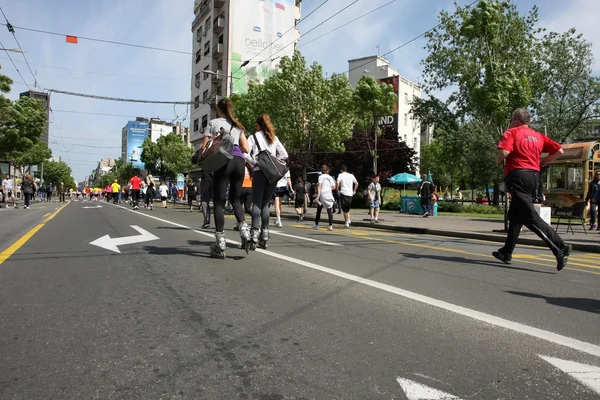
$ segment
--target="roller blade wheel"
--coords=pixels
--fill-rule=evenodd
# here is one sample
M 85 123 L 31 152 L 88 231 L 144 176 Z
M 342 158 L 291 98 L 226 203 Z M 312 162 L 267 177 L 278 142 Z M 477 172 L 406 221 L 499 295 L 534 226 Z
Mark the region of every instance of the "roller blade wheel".
M 265 250 L 268 248 L 267 243 L 267 242 L 260 240 L 258 244 L 258 247 Z
M 257 247 L 257 244 L 251 241 L 251 240 L 249 241 L 248 242 L 248 251 L 255 251 Z
M 225 259 L 226 257 L 226 256 L 225 252 L 212 252 L 212 250 L 210 254 L 211 258 L 220 259 Z
M 251 241 L 243 238 L 241 240 L 241 244 L 240 248 L 246 251 L 246 254 L 249 254 Z

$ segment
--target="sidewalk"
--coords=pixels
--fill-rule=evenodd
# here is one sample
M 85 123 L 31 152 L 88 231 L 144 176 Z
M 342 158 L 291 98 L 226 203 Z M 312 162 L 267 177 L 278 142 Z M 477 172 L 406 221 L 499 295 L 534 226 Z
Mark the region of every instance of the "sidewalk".
M 426 234 L 492 241 L 501 243 L 505 241 L 506 233 L 502 232 L 504 228 L 504 221 L 495 219 L 452 216 L 440 216 L 425 218 L 419 215 L 403 214 L 393 211 L 381 211 L 378 224 L 371 223 L 366 209 L 351 210 L 352 226 L 395 231 L 418 234 Z M 580 251 L 600 253 L 600 232 L 595 230 L 585 233 L 580 225 L 572 224 L 574 234 L 566 232 L 567 226 L 561 222 L 559 233 L 566 242 L 572 244 L 575 250 Z M 521 244 L 545 247 L 545 243 L 534 234 L 524 227 L 517 243 Z M 296 220 L 297 216 L 292 206 L 283 205 L 282 218 Z M 305 217 L 305 221 L 314 221 L 317 208 L 309 208 Z M 334 225 L 344 225 L 343 214 L 334 214 Z M 321 214 L 321 224 L 327 221 L 327 215 L 325 211 Z

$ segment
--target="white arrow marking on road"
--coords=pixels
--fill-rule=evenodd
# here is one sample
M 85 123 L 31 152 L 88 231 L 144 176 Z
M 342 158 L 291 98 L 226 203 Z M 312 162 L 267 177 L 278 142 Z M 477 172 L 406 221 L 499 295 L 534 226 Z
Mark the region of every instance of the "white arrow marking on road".
M 600 395 L 600 367 L 560 359 L 538 355 L 540 357 L 557 368 L 561 370 L 577 380 L 584 385 Z
M 399 377 L 397 377 L 397 381 L 400 385 L 406 396 L 410 400 L 460 400 L 460 398 L 442 391 L 432 388 L 414 381 L 413 381 Z
M 96 205 L 98 206 L 89 206 L 81 207 L 84 209 L 91 209 L 102 208 L 102 206 L 100 205 Z
M 106 235 L 90 243 L 92 245 L 100 247 L 117 253 L 121 253 L 117 246 L 122 245 L 138 243 L 147 241 L 158 240 L 158 237 L 143 229 L 136 225 L 132 225 L 130 226 L 141 234 L 137 235 L 125 237 L 111 239 L 109 235 Z

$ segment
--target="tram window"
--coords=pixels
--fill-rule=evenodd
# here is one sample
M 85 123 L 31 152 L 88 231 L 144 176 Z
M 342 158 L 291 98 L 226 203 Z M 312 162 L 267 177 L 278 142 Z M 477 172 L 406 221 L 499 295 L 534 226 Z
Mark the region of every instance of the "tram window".
M 582 190 L 583 188 L 582 181 L 583 173 L 581 165 L 577 165 L 579 166 L 575 166 L 567 168 L 567 178 L 568 190 Z
M 566 165 L 558 165 L 550 167 L 550 189 L 566 189 L 566 181 L 565 177 Z
M 582 190 L 583 186 L 582 181 L 582 168 L 581 163 L 577 165 L 555 165 L 551 167 L 549 171 L 550 177 L 550 188 L 556 190 Z

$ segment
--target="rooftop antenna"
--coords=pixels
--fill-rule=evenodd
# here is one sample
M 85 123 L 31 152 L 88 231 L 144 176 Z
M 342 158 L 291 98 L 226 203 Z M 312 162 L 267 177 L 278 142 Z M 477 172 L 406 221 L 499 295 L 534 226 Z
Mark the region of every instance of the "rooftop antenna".
M 378 45 L 376 46 L 377 50 L 377 56 L 379 56 L 380 50 L 380 46 Z

